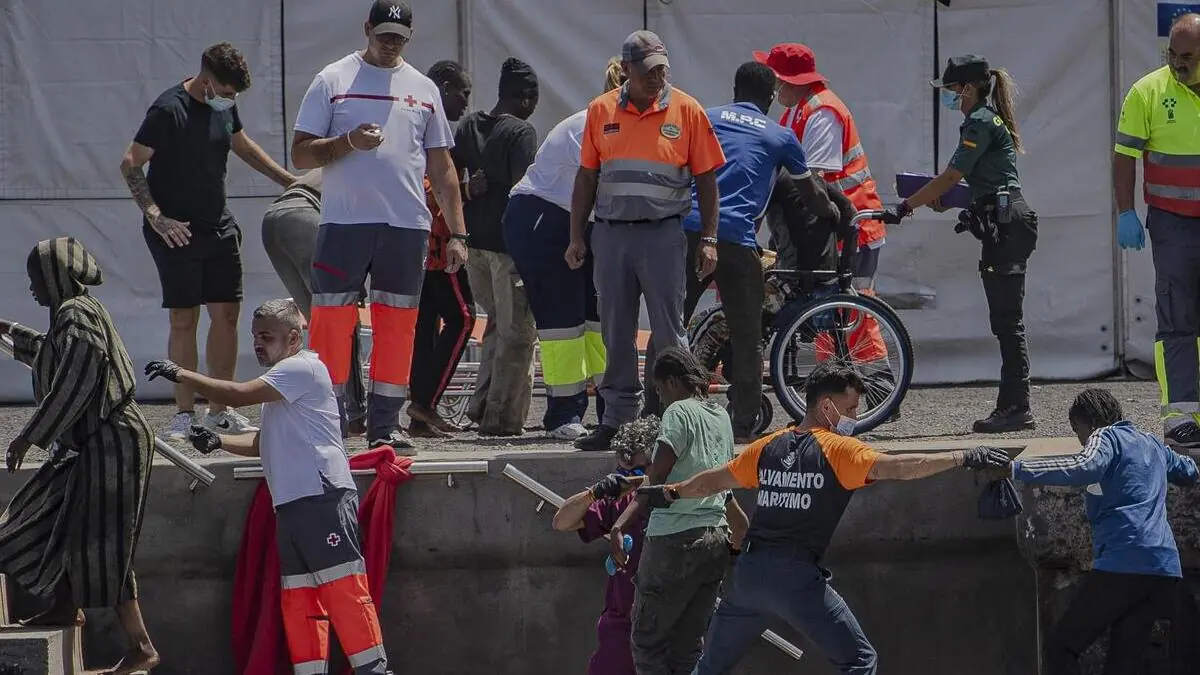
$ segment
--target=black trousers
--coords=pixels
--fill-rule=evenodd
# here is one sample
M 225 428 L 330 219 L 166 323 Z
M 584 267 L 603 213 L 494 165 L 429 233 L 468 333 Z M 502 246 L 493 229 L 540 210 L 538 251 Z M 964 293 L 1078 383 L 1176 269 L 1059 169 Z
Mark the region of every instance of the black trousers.
M 1092 570 L 1085 576 L 1077 595 L 1055 627 L 1046 647 L 1046 658 L 1049 675 L 1075 675 L 1082 673 L 1077 660 L 1105 631 L 1111 629 L 1104 675 L 1134 675 L 1140 672 L 1154 624 L 1160 618 L 1170 619 L 1172 624 L 1171 650 L 1178 663 L 1173 672 L 1192 672 L 1189 663 L 1191 646 L 1194 602 L 1182 580 L 1174 577 L 1133 574 L 1121 574 Z
M 1038 216 L 1022 198 L 1012 202 L 1010 223 L 998 225 L 999 243 L 984 242 L 979 267 L 988 307 L 991 329 L 999 344 L 1001 359 L 1000 383 L 996 408 L 1001 410 L 1011 407 L 1028 407 L 1030 399 L 1029 358 L 1023 315 L 1027 261 L 1035 249 L 1037 241 Z
M 473 329 L 475 321 L 473 298 L 464 268 L 453 274 L 438 270 L 426 270 L 422 288 L 416 325 L 412 367 L 410 379 L 410 402 L 435 409 L 458 366 Z
M 756 425 L 763 382 L 762 317 L 765 291 L 761 259 L 756 248 L 720 241 L 717 246 L 718 262 L 713 275 L 703 279 L 696 277 L 694 262 L 700 241 L 698 232 L 686 231 L 688 241 L 686 288 L 683 315 L 685 325 L 690 319 L 701 297 L 710 284 L 715 281 L 727 322 L 732 356 L 726 366 L 726 376 L 731 385 L 729 393 L 733 411 L 731 419 L 735 436 L 749 436 Z M 647 387 L 645 394 L 645 412 L 662 416 L 661 403 L 653 387 Z

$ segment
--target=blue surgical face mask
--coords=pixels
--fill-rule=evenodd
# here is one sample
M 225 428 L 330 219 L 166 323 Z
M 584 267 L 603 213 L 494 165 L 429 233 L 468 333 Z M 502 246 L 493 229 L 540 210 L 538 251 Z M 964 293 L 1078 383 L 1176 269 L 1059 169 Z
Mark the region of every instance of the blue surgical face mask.
M 216 95 L 215 90 L 213 90 L 213 96 L 206 99 L 206 103 L 214 110 L 218 112 L 226 111 L 232 108 L 235 104 L 235 100 L 231 98 L 220 97 Z
M 940 93 L 942 105 L 951 110 L 959 110 L 961 102 L 961 94 L 949 89 L 943 88 Z
M 850 417 L 844 416 L 837 412 L 834 406 L 831 403 L 825 410 L 824 414 L 829 428 L 839 435 L 848 437 L 853 436 L 856 429 L 856 420 Z

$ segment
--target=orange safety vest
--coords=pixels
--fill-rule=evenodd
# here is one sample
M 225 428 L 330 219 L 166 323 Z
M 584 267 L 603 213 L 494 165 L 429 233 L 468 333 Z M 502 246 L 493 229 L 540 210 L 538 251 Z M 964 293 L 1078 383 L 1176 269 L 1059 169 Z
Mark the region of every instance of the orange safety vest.
M 866 154 L 861 144 L 854 120 L 845 104 L 828 88 L 818 84 L 811 95 L 800 106 L 787 109 L 780 120 L 781 125 L 791 128 L 802 142 L 807 120 L 817 111 L 823 108 L 831 109 L 838 118 L 843 130 L 842 145 L 842 170 L 838 172 L 822 172 L 823 178 L 829 183 L 837 187 L 859 211 L 882 209 L 875 182 L 871 175 Z M 873 220 L 861 223 L 859 247 L 881 240 L 887 232 L 883 221 Z

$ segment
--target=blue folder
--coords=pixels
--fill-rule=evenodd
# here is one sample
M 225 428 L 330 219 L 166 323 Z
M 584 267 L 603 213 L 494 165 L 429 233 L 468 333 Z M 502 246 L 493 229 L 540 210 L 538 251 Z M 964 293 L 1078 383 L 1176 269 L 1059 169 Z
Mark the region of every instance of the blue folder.
M 912 173 L 898 173 L 896 177 L 896 191 L 899 197 L 904 198 L 910 197 L 932 180 L 934 176 Z M 967 208 L 971 202 L 969 187 L 962 180 L 941 197 L 942 206 L 953 208 Z

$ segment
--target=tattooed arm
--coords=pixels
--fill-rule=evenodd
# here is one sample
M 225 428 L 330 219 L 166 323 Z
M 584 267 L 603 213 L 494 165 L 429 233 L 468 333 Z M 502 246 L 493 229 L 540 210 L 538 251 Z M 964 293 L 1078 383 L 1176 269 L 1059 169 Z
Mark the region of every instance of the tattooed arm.
M 152 197 L 146 178 L 143 167 L 152 157 L 154 150 L 135 141 L 130 144 L 121 162 L 121 171 L 135 201 L 151 226 L 164 240 L 169 248 L 180 247 L 188 244 L 190 237 L 189 223 L 172 219 L 163 215 Z

